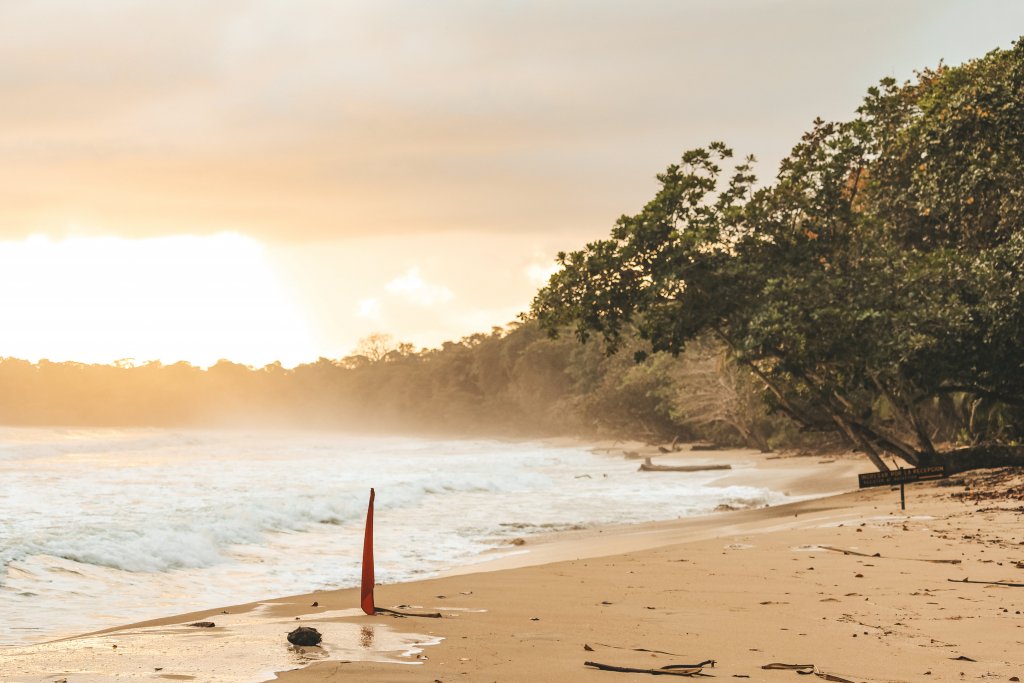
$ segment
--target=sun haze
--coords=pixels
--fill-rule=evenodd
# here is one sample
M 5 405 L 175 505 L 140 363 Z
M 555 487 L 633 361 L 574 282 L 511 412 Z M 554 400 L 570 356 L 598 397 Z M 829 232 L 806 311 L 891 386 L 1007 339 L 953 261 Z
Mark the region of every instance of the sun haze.
M 218 2 L 0 2 L 0 154 L 0 266 L 4 280 L 0 316 L 6 323 L 0 355 L 110 361 L 119 358 L 298 362 L 348 354 L 360 337 L 379 330 L 422 347 L 506 323 L 526 307 L 557 253 L 603 235 L 619 214 L 636 210 L 651 193 L 654 175 L 686 149 L 719 139 L 760 158 L 763 178 L 814 117 L 849 118 L 867 87 L 883 74 L 902 79 L 943 59 L 954 64 L 1011 42 L 1024 22 L 1024 5 L 1013 0 L 827 3 L 805 0 L 596 3 L 582 0 L 475 3 L 233 0 Z
M 208 236 L 174 236 L 142 239 L 104 238 L 76 238 L 54 241 L 41 236 L 0 244 L 0 259 L 6 266 L 0 273 L 0 304 L 5 312 L 5 354 L 32 360 L 38 359 L 107 362 L 113 356 L 120 360 L 158 360 L 169 363 L 184 359 L 203 365 L 213 364 L 229 349 L 236 360 L 260 365 L 280 360 L 297 364 L 314 352 L 297 305 L 282 286 L 266 258 L 263 247 L 252 239 L 230 233 Z

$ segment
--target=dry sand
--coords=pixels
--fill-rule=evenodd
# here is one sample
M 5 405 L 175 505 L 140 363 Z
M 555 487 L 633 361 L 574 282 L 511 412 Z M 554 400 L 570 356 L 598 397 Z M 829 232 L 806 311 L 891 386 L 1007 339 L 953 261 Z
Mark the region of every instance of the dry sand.
M 276 600 L 273 605 L 248 605 L 176 617 L 59 643 L 21 648 L 0 654 L 0 680 L 85 682 L 96 680 L 245 680 L 242 673 L 211 674 L 224 660 L 255 661 L 263 657 L 272 668 L 304 667 L 277 676 L 288 683 L 319 681 L 608 681 L 649 681 L 650 675 L 599 671 L 584 666 L 586 660 L 639 669 L 716 660 L 703 671 L 720 679 L 789 682 L 805 680 L 794 671 L 761 669 L 769 663 L 814 664 L 820 671 L 848 681 L 1012 681 L 1024 675 L 1024 588 L 959 582 L 963 578 L 1024 584 L 1024 475 L 1007 470 L 966 475 L 965 486 L 921 482 L 908 486 L 908 510 L 900 511 L 898 491 L 879 488 L 758 510 L 738 511 L 670 522 L 579 533 L 527 543 L 524 553 L 437 579 L 376 588 L 378 606 L 412 605 L 444 614 L 441 619 L 357 615 L 357 590 L 332 591 Z M 806 493 L 836 485 L 867 469 L 860 460 L 803 458 L 761 462 Z M 289 650 L 283 634 L 296 623 L 318 627 L 337 661 L 314 661 L 324 654 L 319 649 Z M 199 618 L 221 622 L 212 630 L 180 626 Z

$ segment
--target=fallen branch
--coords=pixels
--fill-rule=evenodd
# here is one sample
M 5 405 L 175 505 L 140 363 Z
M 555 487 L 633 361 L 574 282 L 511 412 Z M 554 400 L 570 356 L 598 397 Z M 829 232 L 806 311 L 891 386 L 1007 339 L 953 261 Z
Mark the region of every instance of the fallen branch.
M 802 675 L 814 675 L 825 680 L 835 683 L 856 683 L 853 681 L 818 670 L 813 664 L 804 665 L 796 664 L 771 663 L 760 668 L 765 669 L 774 669 L 793 670 Z
M 845 555 L 852 555 L 864 557 L 870 557 L 881 558 L 880 553 L 876 553 L 872 555 L 856 551 L 828 546 L 818 546 L 826 550 L 843 553 Z
M 845 555 L 851 555 L 863 557 L 877 558 L 881 559 L 884 557 L 879 553 L 869 554 L 856 551 L 823 545 L 819 547 L 826 550 L 843 553 Z M 960 564 L 962 561 L 958 559 L 939 559 L 917 558 L 888 557 L 885 559 L 893 559 L 911 561 L 920 561 L 933 563 L 956 564 Z
M 380 614 L 389 614 L 397 616 L 406 617 L 442 618 L 442 613 L 414 613 L 402 612 L 386 608 L 379 607 L 375 607 L 375 613 Z
M 848 679 L 843 678 L 827 673 L 815 670 L 810 672 L 822 679 L 836 683 L 856 683 Z
M 814 663 L 805 665 L 797 664 L 771 663 L 760 667 L 764 670 L 776 670 L 780 669 L 785 670 L 813 670 L 815 667 Z
M 994 581 L 989 581 L 969 580 L 968 577 L 960 580 L 952 579 L 947 579 L 948 582 L 961 583 L 980 584 L 1013 587 L 1024 587 L 1024 583 L 1017 583 Z
M 632 648 L 600 643 L 594 643 L 599 646 L 624 650 L 652 653 L 663 654 L 671 656 L 685 656 L 677 653 L 641 648 Z M 713 660 L 707 660 L 698 664 L 694 665 L 700 667 L 709 666 L 713 667 L 717 661 Z
M 690 677 L 701 676 L 706 676 L 702 672 L 702 667 L 690 665 L 670 665 L 657 669 L 647 669 L 627 667 L 622 667 L 595 662 L 587 661 L 583 664 L 600 670 L 629 673 L 641 673 L 653 675 L 666 675 Z

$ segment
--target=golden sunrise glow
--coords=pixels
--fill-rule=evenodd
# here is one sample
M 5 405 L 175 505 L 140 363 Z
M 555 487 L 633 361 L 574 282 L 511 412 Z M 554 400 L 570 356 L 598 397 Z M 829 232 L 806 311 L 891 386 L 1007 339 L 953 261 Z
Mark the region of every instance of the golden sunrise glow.
M 58 241 L 36 236 L 19 241 L 0 241 L 0 317 L 3 321 L 4 355 L 23 358 L 104 362 L 132 357 L 137 363 L 155 359 L 167 363 L 184 359 L 200 365 L 209 365 L 221 358 L 257 365 L 280 360 L 287 365 L 306 360 L 313 354 L 313 345 L 300 311 L 278 279 L 259 242 L 236 234 L 225 233 L 209 236 L 176 236 L 146 239 L 98 238 L 74 238 Z

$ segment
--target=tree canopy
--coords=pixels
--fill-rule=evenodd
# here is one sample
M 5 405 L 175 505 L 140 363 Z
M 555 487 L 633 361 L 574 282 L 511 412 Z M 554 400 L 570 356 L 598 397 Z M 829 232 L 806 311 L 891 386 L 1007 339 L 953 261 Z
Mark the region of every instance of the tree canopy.
M 620 217 L 608 238 L 558 257 L 561 268 L 534 300 L 533 311 L 551 335 L 570 326 L 582 342 L 597 334 L 614 350 L 634 331 L 651 351 L 677 354 L 697 339 L 713 336 L 759 379 L 769 408 L 787 415 L 807 430 L 836 430 L 866 452 L 881 469 L 887 453 L 915 464 L 927 464 L 936 454 L 935 439 L 1019 439 L 1024 431 L 1024 302 L 1021 279 L 1024 252 L 1024 40 L 1013 46 L 960 66 L 928 69 L 902 85 L 889 78 L 869 90 L 854 119 L 840 123 L 817 120 L 783 161 L 773 183 L 758 187 L 750 157 L 737 163 L 723 142 L 690 151 L 658 176 L 659 190 L 638 214 Z

